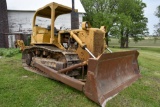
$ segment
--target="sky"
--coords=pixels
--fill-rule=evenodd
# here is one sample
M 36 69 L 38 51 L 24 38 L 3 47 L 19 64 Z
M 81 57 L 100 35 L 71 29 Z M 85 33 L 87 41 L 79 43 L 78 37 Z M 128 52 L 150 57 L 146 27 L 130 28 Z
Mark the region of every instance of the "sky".
M 157 8 L 159 4 L 160 6 L 160 0 L 143 0 L 144 4 L 145 2 L 147 6 L 144 10 L 144 14 L 146 18 L 147 17 L 148 18 L 148 22 L 147 26 L 149 29 L 150 36 L 151 35 L 155 34 L 154 33 L 154 29 L 155 31 L 154 25 L 158 24 L 159 20 L 158 19 L 155 15 L 156 8 Z
M 41 7 L 44 6 L 44 5 L 54 1 L 55 2 L 65 5 L 72 7 L 71 6 L 71 0 L 7 0 L 8 9 L 11 10 L 36 10 Z M 147 26 L 149 29 L 149 34 L 152 35 L 154 34 L 154 29 L 155 31 L 154 25 L 156 25 L 159 21 L 157 17 L 155 15 L 156 8 L 157 8 L 159 4 L 160 6 L 160 0 L 143 0 L 144 4 L 145 2 L 147 6 L 144 10 L 144 14 L 146 18 L 147 17 L 148 18 L 148 22 Z M 81 3 L 80 4 L 80 0 L 75 0 L 75 8 L 78 9 L 79 12 L 85 12 L 85 11 Z
M 71 7 L 72 5 L 72 0 L 6 0 L 7 2 L 7 6 L 8 10 L 36 10 L 46 5 L 47 4 L 52 3 L 50 2 L 55 2 L 63 5 Z M 75 8 L 79 10 L 77 11 L 84 13 L 85 11 L 80 1 L 81 0 L 75 0 Z

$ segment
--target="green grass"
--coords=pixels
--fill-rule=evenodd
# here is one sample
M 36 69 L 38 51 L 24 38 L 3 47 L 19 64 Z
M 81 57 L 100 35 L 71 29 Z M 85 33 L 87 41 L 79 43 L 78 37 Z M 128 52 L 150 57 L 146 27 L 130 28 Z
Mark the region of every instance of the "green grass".
M 5 48 L 1 48 L 0 51 L 0 56 L 11 57 L 20 52 L 21 51 L 17 48 L 18 49 L 11 48 L 7 49 Z
M 60 82 L 46 78 L 31 72 L 24 70 L 21 64 L 21 55 L 20 53 L 12 57 L 1 57 L 0 60 L 0 107 L 97 107 L 98 105 L 91 101 L 87 98 L 85 96 L 82 92 L 76 90 Z
M 132 40 L 134 39 L 130 39 L 129 42 L 129 47 L 151 47 L 155 48 L 153 47 L 160 48 L 160 39 L 159 39 L 155 41 L 152 37 L 151 39 L 147 39 L 139 41 L 136 43 Z M 119 47 L 120 46 L 119 41 L 118 39 L 113 38 L 112 37 L 110 42 L 109 40 L 109 46 L 113 47 L 117 47 L 118 46 Z
M 28 71 L 24 70 L 21 64 L 21 54 L 17 53 L 11 57 L 6 57 L 4 56 L 0 57 L 0 107 L 99 107 L 98 105 L 87 98 L 85 96 L 82 92 L 76 90 L 62 83 L 49 79 Z M 150 48 L 152 47 L 138 47 L 140 54 L 138 60 L 142 77 L 134 83 L 129 87 L 122 91 L 116 96 L 107 103 L 106 107 L 160 107 L 160 56 L 160 52 L 158 47 Z M 122 49 L 116 48 L 110 48 L 114 51 L 122 51 Z M 133 48 L 128 48 L 131 49 Z

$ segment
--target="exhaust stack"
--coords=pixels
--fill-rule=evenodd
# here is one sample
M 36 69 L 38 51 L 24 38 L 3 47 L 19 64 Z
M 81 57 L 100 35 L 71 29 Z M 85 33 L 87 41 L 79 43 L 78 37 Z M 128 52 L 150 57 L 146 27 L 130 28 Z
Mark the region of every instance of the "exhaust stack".
M 78 12 L 75 11 L 75 5 L 74 0 L 72 0 L 72 6 L 71 19 L 71 29 L 79 29 L 79 17 Z

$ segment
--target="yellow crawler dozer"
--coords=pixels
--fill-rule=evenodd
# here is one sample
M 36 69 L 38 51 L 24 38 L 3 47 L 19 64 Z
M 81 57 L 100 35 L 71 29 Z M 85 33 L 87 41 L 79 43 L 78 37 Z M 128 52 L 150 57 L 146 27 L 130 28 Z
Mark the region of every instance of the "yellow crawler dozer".
M 136 51 L 130 51 L 110 53 L 106 53 L 105 51 L 107 47 L 105 43 L 105 28 L 103 25 L 100 29 L 98 28 L 92 28 L 88 22 L 82 22 L 82 29 L 62 30 L 57 30 L 55 27 L 55 19 L 60 15 L 70 13 L 74 10 L 69 7 L 58 4 L 53 2 L 37 10 L 33 18 L 33 32 L 31 36 L 31 46 L 23 47 L 22 58 L 22 62 L 25 69 L 56 80 L 68 85 L 78 90 L 83 91 L 88 98 L 101 105 L 108 99 L 116 94 L 131 84 L 140 77 L 140 73 L 138 64 L 137 59 L 139 53 Z M 37 17 L 47 18 L 51 22 L 49 27 L 43 27 L 36 24 Z

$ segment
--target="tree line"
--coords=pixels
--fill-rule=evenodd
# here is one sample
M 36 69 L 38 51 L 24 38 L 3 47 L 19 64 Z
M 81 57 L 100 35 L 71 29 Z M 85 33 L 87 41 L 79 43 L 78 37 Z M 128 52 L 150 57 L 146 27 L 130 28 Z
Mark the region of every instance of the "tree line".
M 120 46 L 122 48 L 129 47 L 129 37 L 133 37 L 134 39 L 134 41 L 138 41 L 141 34 L 142 35 L 146 35 L 148 34 L 148 30 L 147 25 L 148 19 L 144 16 L 144 12 L 143 10 L 146 6 L 146 4 L 141 1 L 143 0 L 81 0 L 82 3 L 86 12 L 86 13 L 83 20 L 85 21 L 89 21 L 93 27 L 99 27 L 103 25 L 104 25 L 107 27 L 106 38 L 106 42 L 108 45 L 108 36 L 111 35 L 116 37 L 119 38 Z

